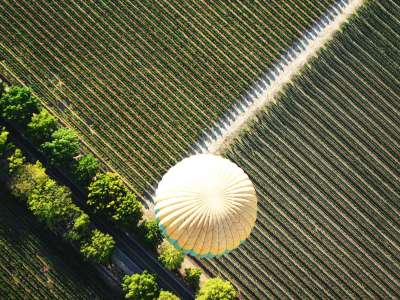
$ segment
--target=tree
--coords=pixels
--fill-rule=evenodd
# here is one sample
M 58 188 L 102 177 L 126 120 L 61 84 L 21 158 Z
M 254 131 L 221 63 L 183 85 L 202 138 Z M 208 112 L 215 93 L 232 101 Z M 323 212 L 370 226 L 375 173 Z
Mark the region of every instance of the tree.
M 159 290 L 156 281 L 155 283 L 156 275 L 154 274 L 148 274 L 146 270 L 141 273 L 138 273 L 131 276 L 126 275 L 122 284 L 123 290 L 127 293 L 125 297 L 128 298 L 144 300 L 154 300 L 158 298 L 159 294 Z
M 150 221 L 144 220 L 137 229 L 135 235 L 139 243 L 140 242 L 145 248 L 152 249 L 157 249 L 161 244 L 163 240 L 163 236 L 161 231 L 158 226 L 158 224 L 156 220 Z
M 64 238 L 64 241 L 71 242 L 85 242 L 90 236 L 90 231 L 91 223 L 88 215 L 84 213 L 83 212 L 82 210 L 77 207 L 76 206 L 74 211 L 71 215 L 71 219 L 73 219 L 69 222 L 69 225 L 73 225 L 71 229 Z
M 74 131 L 65 127 L 62 127 L 56 131 L 52 134 L 50 142 L 46 142 L 40 146 L 39 150 L 44 153 L 48 156 L 48 161 L 49 165 L 55 165 L 62 168 L 73 161 L 73 157 L 77 156 L 79 152 L 78 145 L 79 140 L 77 136 Z
M 96 158 L 91 154 L 81 156 L 77 161 L 73 162 L 70 172 L 73 178 L 79 183 L 85 186 L 88 186 L 99 170 L 99 160 Z
M 6 88 L 8 87 L 6 83 L 4 82 L 0 82 L 0 99 L 1 99 L 3 94 L 6 92 Z
M 9 174 L 12 175 L 12 173 L 20 167 L 26 162 L 26 158 L 22 155 L 22 151 L 20 149 L 16 149 L 15 152 L 15 154 L 8 158 L 7 159 L 9 162 Z
M 0 158 L 2 158 L 10 149 L 14 148 L 14 145 L 11 143 L 7 143 L 7 140 L 9 132 L 5 131 L 5 127 L 3 127 L 2 129 L 1 127 L 0 140 Z
M 49 176 L 45 172 L 45 168 L 43 168 L 41 163 L 37 160 L 36 164 L 24 164 L 16 169 L 14 169 L 9 184 L 13 194 L 18 197 L 22 200 L 27 200 L 31 194 L 33 190 L 44 184 L 48 179 L 49 181 Z
M 110 218 L 116 221 L 116 226 L 122 230 L 132 231 L 137 225 L 140 220 L 142 220 L 143 214 L 142 207 L 142 203 L 138 202 L 135 195 L 129 192 L 126 196 L 121 199 L 121 203 L 117 205 L 115 210 L 112 214 Z
M 163 289 L 160 293 L 158 300 L 180 300 L 180 298 L 168 291 L 163 291 Z
M 85 260 L 89 259 L 95 262 L 99 262 L 104 264 L 108 263 L 111 259 L 115 252 L 115 242 L 112 237 L 108 234 L 101 233 L 98 229 L 91 232 L 90 239 L 82 244 L 81 251 L 85 255 Z
M 128 191 L 126 187 L 121 179 L 117 173 L 112 173 L 108 172 L 105 174 L 99 174 L 96 181 L 92 182 L 88 189 L 89 189 L 88 201 L 87 204 L 95 206 L 94 211 L 101 213 L 113 213 L 116 208 L 117 204 L 121 202 L 123 198 L 127 195 Z
M 21 88 L 17 86 L 12 86 L 7 93 L 3 94 L 0 100 L 0 109 L 2 116 L 6 121 L 11 122 L 17 125 L 24 127 L 30 122 L 33 114 L 35 113 L 39 113 L 41 109 L 41 106 L 38 98 L 32 95 L 31 89 L 27 88 Z
M 60 186 L 53 180 L 49 179 L 42 185 L 36 187 L 28 198 L 28 204 L 29 208 L 35 214 L 39 221 L 43 222 L 47 227 L 52 228 L 63 220 L 64 217 L 73 211 L 75 206 L 72 202 L 71 197 L 71 193 L 68 187 L 64 186 Z
M 235 298 L 236 294 L 233 287 L 229 281 L 224 281 L 220 278 L 216 277 L 218 278 L 213 278 L 206 281 L 203 286 L 199 291 L 196 296 L 196 300 L 230 300 Z
M 168 243 L 164 243 L 161 247 L 161 253 L 158 259 L 164 266 L 167 270 L 171 271 L 176 269 L 180 269 L 184 260 L 184 255 L 182 251 L 176 249 L 174 246 L 167 242 Z
M 5 127 L 1 128 L 0 137 L 0 159 L 4 157 L 7 152 L 11 149 L 15 147 L 14 146 L 12 143 L 7 143 L 7 139 L 9 132 L 5 131 Z M 2 174 L 6 172 L 6 167 L 2 166 L 4 165 L 2 163 L 0 166 L 0 174 Z
M 193 268 L 188 268 L 186 269 L 185 270 L 186 280 L 191 286 L 196 287 L 197 287 L 200 281 L 200 277 L 202 273 L 201 269 L 199 268 L 191 269 Z
M 52 134 L 57 130 L 57 126 L 58 124 L 57 119 L 52 116 L 46 109 L 42 109 L 39 114 L 35 114 L 32 118 L 30 123 L 28 123 L 28 133 L 34 143 L 40 144 L 51 141 Z

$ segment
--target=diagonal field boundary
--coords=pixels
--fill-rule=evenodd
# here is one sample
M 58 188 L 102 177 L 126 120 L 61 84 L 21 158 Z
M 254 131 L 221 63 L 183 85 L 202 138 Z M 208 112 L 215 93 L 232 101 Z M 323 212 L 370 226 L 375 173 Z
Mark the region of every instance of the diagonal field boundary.
M 257 113 L 274 99 L 278 92 L 282 90 L 283 86 L 287 84 L 313 56 L 316 56 L 316 52 L 327 43 L 347 20 L 364 2 L 364 0 L 339 0 L 329 7 L 326 13 L 307 30 L 303 34 L 286 52 L 277 59 L 275 64 L 266 71 L 241 97 L 237 99 L 227 111 L 212 125 L 212 129 L 207 131 L 197 142 L 190 154 L 199 154 L 204 153 L 219 154 L 224 148 L 228 147 L 234 137 L 243 130 L 247 122 L 255 118 Z

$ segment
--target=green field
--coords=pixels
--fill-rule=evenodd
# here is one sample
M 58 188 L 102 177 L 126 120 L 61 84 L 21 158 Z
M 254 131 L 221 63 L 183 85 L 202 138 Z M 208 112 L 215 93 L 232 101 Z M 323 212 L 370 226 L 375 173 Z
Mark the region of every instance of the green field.
M 278 55 L 291 45 L 330 4 L 332 0 L 188 1 L 89 1 L 75 0 L 53 1 L 19 1 L 1 0 L 0 25 L 0 55 L 3 60 L 1 73 L 15 76 L 16 80 L 31 85 L 49 107 L 65 124 L 76 129 L 88 148 L 102 158 L 108 167 L 117 172 L 127 180 L 134 191 L 140 195 L 156 182 L 169 168 L 184 157 L 195 141 L 210 124 L 268 68 Z
M 77 253 L 73 250 L 50 230 L 44 230 L 43 225 L 40 224 L 23 204 L 11 196 L 3 183 L 0 183 L 0 196 L 1 200 L 0 223 L 0 298 L 17 300 L 22 299 L 33 299 L 37 300 L 50 299 L 58 299 L 62 300 L 69 299 L 123 299 L 123 296 L 118 295 L 98 274 L 96 270 Z
M 214 276 L 219 274 L 234 284 L 242 299 L 307 299 L 400 299 L 400 293 L 400 70 L 400 1 L 379 0 L 358 11 L 358 15 L 334 39 L 285 89 L 276 104 L 270 105 L 232 145 L 223 155 L 244 169 L 254 184 L 257 192 L 259 213 L 254 231 L 245 243 L 235 251 L 220 258 L 196 260 Z

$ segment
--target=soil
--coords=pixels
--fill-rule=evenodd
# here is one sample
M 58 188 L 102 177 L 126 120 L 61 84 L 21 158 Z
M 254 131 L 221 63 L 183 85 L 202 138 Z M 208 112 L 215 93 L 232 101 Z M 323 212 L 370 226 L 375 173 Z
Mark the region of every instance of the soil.
M 236 100 L 228 111 L 213 124 L 212 129 L 207 131 L 194 147 L 195 153 L 192 154 L 210 153 L 217 155 L 232 143 L 233 138 L 246 127 L 247 123 L 256 117 L 257 113 L 267 105 L 274 101 L 274 98 L 291 79 L 300 72 L 301 69 L 312 57 L 317 55 L 317 51 L 332 39 L 334 35 L 347 20 L 364 2 L 364 0 L 341 0 L 333 4 L 321 18 L 309 29 L 304 32 L 303 36 L 290 47 L 285 54 L 278 58 L 276 63 L 261 76 L 258 81 L 253 84 L 246 93 Z

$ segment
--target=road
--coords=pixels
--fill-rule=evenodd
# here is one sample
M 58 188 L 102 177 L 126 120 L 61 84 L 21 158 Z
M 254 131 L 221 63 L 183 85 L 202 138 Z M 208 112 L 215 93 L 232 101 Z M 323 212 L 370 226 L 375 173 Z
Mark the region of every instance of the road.
M 134 240 L 125 232 L 118 229 L 103 216 L 94 214 L 91 208 L 86 203 L 87 197 L 82 189 L 78 186 L 58 168 L 54 167 L 46 170 L 49 175 L 60 184 L 68 186 L 71 189 L 73 202 L 83 210 L 87 214 L 88 214 L 93 225 L 102 232 L 107 233 L 114 237 L 119 254 L 119 259 L 126 258 L 122 261 L 131 267 L 133 272 L 146 270 L 150 273 L 157 273 L 157 285 L 163 289 L 173 293 L 182 299 L 191 300 L 195 298 L 183 284 L 169 273 L 160 263 L 149 254 Z M 45 165 L 46 158 L 31 142 L 24 138 L 20 132 L 12 125 L 0 120 L 1 127 L 5 126 L 9 134 L 8 138 L 17 148 L 21 149 L 28 161 L 33 162 L 37 159 Z

